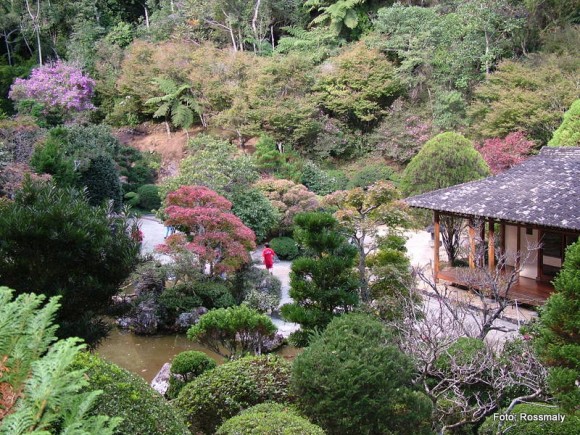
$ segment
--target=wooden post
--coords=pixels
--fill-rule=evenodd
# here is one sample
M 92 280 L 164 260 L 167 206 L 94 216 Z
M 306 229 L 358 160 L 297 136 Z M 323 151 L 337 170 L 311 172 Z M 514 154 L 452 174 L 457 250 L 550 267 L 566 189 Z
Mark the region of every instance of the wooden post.
M 434 211 L 434 229 L 433 227 L 434 235 L 434 246 L 433 269 L 435 283 L 439 282 L 438 281 L 438 277 L 440 268 L 440 260 L 439 256 L 440 244 L 440 219 L 438 211 Z
M 518 274 L 521 266 L 521 229 L 520 225 L 517 225 L 517 236 L 516 255 L 516 259 L 514 267 Z
M 469 250 L 469 268 L 474 270 L 475 266 L 475 256 L 476 252 L 475 234 L 475 230 L 474 223 L 472 219 L 470 219 L 468 225 Z
M 538 229 L 538 237 L 537 241 L 538 245 L 537 253 L 536 266 L 536 280 L 542 280 L 543 272 L 543 239 L 544 233 L 542 229 Z
M 489 227 L 488 230 L 488 261 L 489 271 L 493 271 L 495 267 L 495 231 L 494 227 L 495 223 L 494 219 L 490 218 L 488 222 Z

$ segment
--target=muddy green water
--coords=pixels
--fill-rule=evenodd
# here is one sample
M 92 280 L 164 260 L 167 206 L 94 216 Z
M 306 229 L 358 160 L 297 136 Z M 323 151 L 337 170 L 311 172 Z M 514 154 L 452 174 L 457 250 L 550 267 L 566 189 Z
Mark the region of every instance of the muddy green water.
M 114 328 L 109 337 L 97 348 L 97 352 L 101 357 L 143 377 L 149 384 L 164 364 L 171 361 L 178 354 L 183 351 L 192 350 L 202 351 L 214 359 L 219 363 L 223 362 L 223 358 L 202 346 L 189 340 L 183 335 L 140 336 Z M 299 351 L 290 346 L 284 346 L 275 353 L 292 360 Z

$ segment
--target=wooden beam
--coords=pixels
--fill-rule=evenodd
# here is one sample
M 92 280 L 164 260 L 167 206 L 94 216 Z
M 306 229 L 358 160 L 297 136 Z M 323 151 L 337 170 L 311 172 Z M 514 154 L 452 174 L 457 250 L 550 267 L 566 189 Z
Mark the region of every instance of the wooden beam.
M 488 262 L 489 270 L 492 271 L 495 267 L 495 229 L 494 227 L 495 223 L 494 219 L 490 218 L 488 222 Z
M 440 260 L 439 256 L 440 246 L 440 217 L 438 211 L 434 211 L 434 248 L 433 267 L 433 271 L 435 283 L 439 282 L 438 281 L 438 277 L 440 268 Z
M 475 234 L 474 222 L 470 218 L 468 225 L 469 250 L 469 267 L 472 269 L 476 268 L 475 267 L 475 257 L 476 253 Z

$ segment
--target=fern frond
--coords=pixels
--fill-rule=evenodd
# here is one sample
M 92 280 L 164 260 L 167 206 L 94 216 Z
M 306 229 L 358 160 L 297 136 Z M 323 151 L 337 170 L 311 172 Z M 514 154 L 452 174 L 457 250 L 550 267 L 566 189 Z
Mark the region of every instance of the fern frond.
M 153 115 L 153 117 L 157 118 L 159 117 L 163 117 L 167 116 L 170 110 L 171 105 L 167 102 L 164 102 L 155 112 Z

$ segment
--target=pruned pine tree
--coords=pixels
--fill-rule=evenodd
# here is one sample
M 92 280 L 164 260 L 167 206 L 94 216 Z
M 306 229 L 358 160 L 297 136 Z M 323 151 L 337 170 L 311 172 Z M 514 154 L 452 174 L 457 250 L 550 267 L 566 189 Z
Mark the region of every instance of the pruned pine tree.
M 158 118 L 164 117 L 168 135 L 170 136 L 169 120 L 175 127 L 182 128 L 187 134 L 187 129 L 193 124 L 195 115 L 201 115 L 201 109 L 191 92 L 191 85 L 184 84 L 180 86 L 171 79 L 163 78 L 156 78 L 153 81 L 164 95 L 157 97 L 153 97 L 146 101 L 146 105 L 158 105 L 157 109 L 152 116 Z
M 52 298 L 44 305 L 45 295 L 22 294 L 12 301 L 13 291 L 4 286 L 0 288 L 0 434 L 16 435 L 29 433 L 42 434 L 113 434 L 122 419 L 103 416 L 89 416 L 88 413 L 100 391 L 79 392 L 87 383 L 83 370 L 71 370 L 70 366 L 78 353 L 85 347 L 77 337 L 56 341 L 55 332 L 58 326 L 53 323 L 55 314 L 59 307 L 58 298 Z

